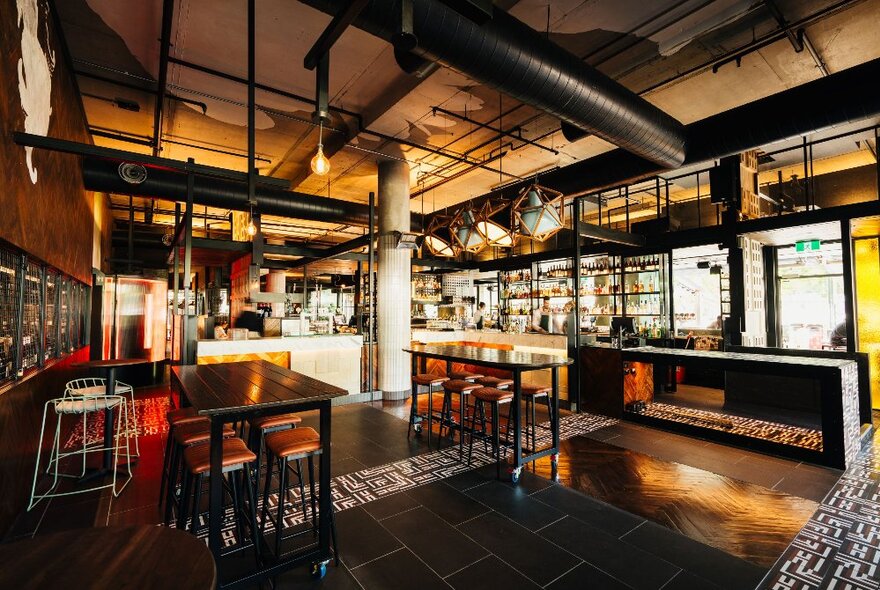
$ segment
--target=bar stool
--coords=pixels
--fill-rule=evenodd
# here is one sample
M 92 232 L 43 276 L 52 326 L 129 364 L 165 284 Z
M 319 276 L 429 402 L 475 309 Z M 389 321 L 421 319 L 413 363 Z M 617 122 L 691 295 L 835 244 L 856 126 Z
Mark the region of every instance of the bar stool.
M 456 392 L 459 396 L 459 421 L 458 425 L 460 432 L 459 442 L 460 452 L 460 456 L 463 457 L 464 432 L 466 416 L 467 400 L 467 396 L 471 391 L 482 387 L 478 384 L 463 380 L 453 379 L 441 383 L 444 390 L 444 399 L 441 411 L 441 430 L 440 434 L 441 440 L 443 435 L 442 430 L 444 424 L 447 428 L 447 434 L 450 433 L 454 425 L 452 417 L 452 394 Z
M 265 447 L 265 436 L 270 433 L 295 428 L 301 423 L 301 417 L 294 413 L 284 413 L 286 414 L 270 415 L 253 417 L 248 419 L 248 447 L 255 451 L 259 459 L 257 463 L 257 469 L 261 468 L 263 452 Z M 260 471 L 255 474 L 256 481 L 259 484 Z
M 474 381 L 480 378 L 485 377 L 482 374 L 465 371 L 453 371 L 448 374 L 449 379 L 456 380 Z
M 475 382 L 485 387 L 492 387 L 498 389 L 504 390 L 513 385 L 513 379 L 502 378 L 491 376 L 477 378 Z
M 166 487 L 168 483 L 168 477 L 171 472 L 171 461 L 173 450 L 174 440 L 173 433 L 175 428 L 180 425 L 192 423 L 198 423 L 209 424 L 208 418 L 203 416 L 198 415 L 197 411 L 191 407 L 185 407 L 167 411 L 166 414 L 166 419 L 168 427 L 161 479 L 159 498 L 161 503 L 166 494 Z
M 191 421 L 178 424 L 169 434 L 169 438 L 172 442 L 170 456 L 167 460 L 168 467 L 167 480 L 167 489 L 162 489 L 165 493 L 165 516 L 164 521 L 166 525 L 170 525 L 172 514 L 172 507 L 177 505 L 177 487 L 179 482 L 181 457 L 188 447 L 209 442 L 210 438 L 210 422 L 205 418 L 203 421 Z M 234 428 L 224 424 L 222 434 L 225 439 L 235 436 Z M 179 505 L 178 515 L 181 511 Z
M 481 425 L 481 436 L 485 444 L 487 438 L 486 431 L 485 404 L 489 404 L 491 411 L 491 426 L 492 454 L 497 461 L 500 457 L 500 406 L 504 404 L 510 404 L 513 397 L 513 392 L 503 390 L 491 387 L 481 387 L 471 392 L 474 402 L 474 407 L 471 424 L 471 432 L 468 457 L 468 465 L 471 461 L 474 438 L 476 434 L 476 423 L 479 414 Z M 510 424 L 511 418 L 509 411 L 505 431 L 505 440 L 509 443 Z
M 316 491 L 314 473 L 314 457 L 323 453 L 319 433 L 310 427 L 305 427 L 272 433 L 266 435 L 267 464 L 261 518 L 261 534 L 265 531 L 266 521 L 271 521 L 275 528 L 275 558 L 280 558 L 281 541 L 303 534 L 304 530 L 283 538 L 283 520 L 286 498 L 289 492 L 288 479 L 288 472 L 293 473 L 298 478 L 304 521 L 308 520 L 302 473 L 300 461 L 306 458 L 309 472 L 310 502 L 312 513 L 312 533 L 317 531 Z M 273 471 L 273 463 L 277 457 L 278 463 L 279 487 L 277 514 L 273 517 L 269 511 L 269 492 Z M 336 564 L 338 567 L 339 557 L 333 507 L 331 502 L 330 514 L 331 536 Z M 290 464 L 291 460 L 296 462 L 296 470 Z
M 123 421 L 127 420 L 127 399 L 123 396 L 108 396 L 104 395 L 86 396 L 73 396 L 68 389 L 63 397 L 49 400 L 45 403 L 30 498 L 27 510 L 30 511 L 41 499 L 89 492 L 112 487 L 114 497 L 118 495 L 132 479 L 131 466 L 127 466 L 128 476 L 124 484 L 117 489 L 118 462 L 120 451 L 124 449 L 126 456 L 130 456 L 128 432 L 122 427 Z M 113 453 L 113 475 L 111 483 L 60 493 L 54 492 L 60 477 L 81 478 L 86 474 L 86 460 L 89 453 L 108 451 L 103 442 L 90 444 L 87 441 L 87 414 L 103 410 L 116 409 L 115 441 L 110 449 Z M 50 456 L 45 472 L 52 472 L 53 478 L 52 484 L 47 492 L 40 494 L 35 493 L 40 475 L 40 463 L 48 415 L 51 406 L 56 416 L 56 421 Z M 82 447 L 74 451 L 62 452 L 61 443 L 61 422 L 64 415 L 80 415 L 82 419 L 83 438 Z M 59 473 L 59 463 L 63 458 L 78 455 L 82 456 L 82 469 L 79 475 Z M 105 428 L 112 427 L 106 423 Z M 120 441 L 124 439 L 124 446 Z
M 222 471 L 226 476 L 224 486 L 232 499 L 239 545 L 234 551 L 243 548 L 245 539 L 242 527 L 242 510 L 239 477 L 244 488 L 248 510 L 246 518 L 256 552 L 258 563 L 260 554 L 259 536 L 256 517 L 256 490 L 248 466 L 258 458 L 240 438 L 227 438 L 222 441 Z M 191 518 L 190 530 L 194 535 L 198 535 L 201 496 L 203 485 L 209 478 L 211 449 L 209 444 L 196 444 L 185 449 L 183 453 L 184 469 L 183 496 L 181 500 L 181 509 L 177 524 L 177 529 L 186 529 L 187 518 Z M 191 496 L 194 500 L 190 506 Z
M 432 398 L 435 386 L 442 385 L 449 378 L 429 373 L 425 374 L 417 374 L 412 376 L 412 382 L 411 407 L 408 431 L 408 439 L 414 429 L 417 434 L 420 434 L 422 430 L 421 422 L 416 422 L 417 417 L 424 421 L 425 417 L 418 414 L 418 397 L 421 393 L 417 390 L 419 386 L 427 387 L 428 403 L 427 409 L 428 431 L 428 444 L 430 448 L 434 410 Z
M 551 386 L 531 385 L 521 385 L 521 391 L 522 397 L 525 402 L 526 434 L 526 439 L 531 441 L 531 449 L 534 453 L 536 449 L 536 413 L 535 409 L 536 399 L 541 398 L 545 400 L 547 406 L 550 423 L 552 430 L 554 416 L 551 407 L 549 394 L 551 390 Z
M 80 378 L 69 381 L 66 385 L 66 390 L 73 395 L 86 396 L 106 396 L 106 380 L 103 378 L 90 378 Z M 133 436 L 135 445 L 135 452 L 134 456 L 140 456 L 137 429 L 138 424 L 136 407 L 134 395 L 134 388 L 130 385 L 116 380 L 114 395 L 119 395 L 128 396 L 130 405 L 129 409 L 134 427 L 134 431 Z M 127 431 L 129 427 L 127 422 L 125 425 Z

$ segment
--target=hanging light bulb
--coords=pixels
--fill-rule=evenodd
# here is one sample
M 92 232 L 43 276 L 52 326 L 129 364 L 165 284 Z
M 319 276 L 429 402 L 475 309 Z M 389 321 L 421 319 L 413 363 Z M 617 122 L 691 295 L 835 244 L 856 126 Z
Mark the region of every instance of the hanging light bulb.
M 253 202 L 249 202 L 249 218 L 248 223 L 246 227 L 246 231 L 248 235 L 252 238 L 257 234 L 257 228 L 254 222 L 253 207 Z
M 323 153 L 322 136 L 323 120 L 319 124 L 319 140 L 316 154 L 312 159 L 310 164 L 312 171 L 319 176 L 323 176 L 329 173 L 330 169 L 330 163 L 328 159 Z

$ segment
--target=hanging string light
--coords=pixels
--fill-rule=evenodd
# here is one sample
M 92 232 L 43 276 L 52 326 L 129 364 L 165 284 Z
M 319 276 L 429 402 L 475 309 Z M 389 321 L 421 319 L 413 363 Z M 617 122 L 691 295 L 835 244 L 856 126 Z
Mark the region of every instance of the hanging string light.
M 312 159 L 310 165 L 313 172 L 319 176 L 323 176 L 329 173 L 330 169 L 330 162 L 323 152 L 322 136 L 323 124 L 323 119 L 319 121 L 319 141 L 317 147 L 317 153 Z

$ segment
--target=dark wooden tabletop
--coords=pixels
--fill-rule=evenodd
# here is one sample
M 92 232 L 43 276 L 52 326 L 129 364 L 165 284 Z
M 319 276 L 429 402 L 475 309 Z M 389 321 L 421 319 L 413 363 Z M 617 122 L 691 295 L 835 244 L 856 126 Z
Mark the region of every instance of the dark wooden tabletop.
M 72 365 L 75 368 L 113 368 L 147 363 L 149 361 L 145 359 L 105 359 L 103 360 L 94 360 L 79 362 Z
M 404 351 L 430 358 L 467 363 L 483 366 L 509 370 L 538 369 L 557 367 L 570 364 L 574 361 L 569 358 L 543 354 L 461 345 L 414 345 L 403 349 Z
M 244 411 L 288 408 L 294 411 L 296 406 L 346 395 L 347 391 L 343 389 L 265 361 L 253 361 L 200 365 L 179 366 L 172 368 L 190 404 L 202 415 L 214 415 Z
M 106 589 L 131 588 L 165 590 L 169 588 L 184 588 L 198 590 L 215 589 L 217 580 L 215 562 L 205 543 L 189 533 L 172 528 L 151 525 L 147 526 L 104 527 L 73 530 L 40 536 L 0 546 L 0 588 L 14 588 L 18 590 L 55 588 Z

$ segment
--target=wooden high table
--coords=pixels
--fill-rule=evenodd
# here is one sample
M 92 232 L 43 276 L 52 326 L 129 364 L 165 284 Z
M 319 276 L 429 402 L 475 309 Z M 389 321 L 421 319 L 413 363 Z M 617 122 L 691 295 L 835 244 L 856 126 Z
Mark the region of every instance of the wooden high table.
M 220 364 L 177 366 L 172 369 L 172 384 L 180 393 L 181 403 L 195 408 L 199 414 L 209 418 L 211 431 L 211 462 L 209 486 L 209 546 L 217 562 L 222 588 L 251 586 L 298 565 L 310 562 L 319 567 L 326 564 L 330 555 L 330 515 L 331 505 L 330 472 L 331 399 L 348 393 L 342 389 L 265 361 L 246 361 Z M 293 555 L 234 580 L 224 581 L 222 574 L 221 548 L 222 490 L 222 433 L 224 424 L 261 416 L 308 410 L 318 409 L 320 413 L 320 434 L 322 449 L 320 460 L 319 503 L 319 531 L 317 547 Z
M 414 345 L 403 349 L 413 355 L 413 364 L 415 369 L 417 359 L 431 358 L 446 361 L 447 375 L 451 370 L 452 363 L 457 362 L 509 371 L 512 373 L 514 397 L 511 404 L 511 420 L 514 425 L 513 458 L 514 462 L 510 470 L 512 482 L 517 483 L 524 465 L 546 456 L 550 456 L 554 470 L 558 461 L 559 439 L 559 368 L 571 364 L 573 359 L 542 354 L 459 345 Z M 522 387 L 522 373 L 541 369 L 552 369 L 552 399 L 551 410 L 553 414 L 551 424 L 552 441 L 550 447 L 539 451 L 533 448 L 531 454 L 523 456 L 521 415 Z M 499 476 L 503 459 L 499 456 L 498 466 Z M 464 430 L 463 407 L 462 412 L 461 434 Z M 460 439 L 460 447 L 463 443 L 463 435 Z M 460 397 L 462 405 L 464 396 Z

